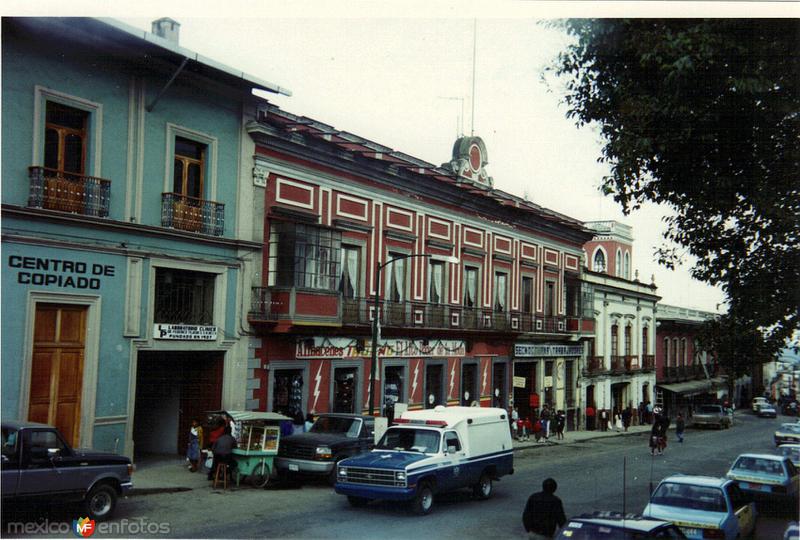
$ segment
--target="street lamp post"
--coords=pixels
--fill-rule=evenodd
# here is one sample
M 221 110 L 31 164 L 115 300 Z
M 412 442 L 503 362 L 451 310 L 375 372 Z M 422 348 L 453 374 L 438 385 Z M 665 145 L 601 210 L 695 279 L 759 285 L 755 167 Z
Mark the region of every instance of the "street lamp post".
M 378 332 L 379 316 L 380 310 L 379 301 L 379 297 L 381 285 L 381 272 L 387 266 L 399 260 L 414 258 L 431 258 L 432 254 L 409 254 L 393 258 L 383 263 L 378 262 L 376 265 L 376 285 L 374 297 L 374 308 L 372 326 L 372 338 L 369 395 L 370 393 L 368 412 L 371 417 L 374 414 L 375 392 L 375 375 L 377 368 Z M 444 262 L 458 263 L 459 259 L 452 256 L 442 258 Z

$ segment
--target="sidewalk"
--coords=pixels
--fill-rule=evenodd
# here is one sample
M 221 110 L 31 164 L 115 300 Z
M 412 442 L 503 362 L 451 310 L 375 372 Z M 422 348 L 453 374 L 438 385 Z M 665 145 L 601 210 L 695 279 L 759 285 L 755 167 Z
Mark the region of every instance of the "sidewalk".
M 152 494 L 188 491 L 196 489 L 210 489 L 211 483 L 207 480 L 205 471 L 189 472 L 187 468 L 187 462 L 183 459 L 171 456 L 155 456 L 136 462 L 136 471 L 133 476 L 134 488 L 129 496 L 136 496 Z M 547 441 L 542 440 L 538 443 L 532 438 L 528 441 L 513 441 L 513 450 L 518 450 L 534 448 L 548 448 L 552 450 L 557 447 L 563 445 L 575 444 L 602 438 L 636 435 L 649 433 L 651 426 L 631 426 L 627 432 L 620 432 L 613 430 L 603 432 L 599 431 L 578 431 L 566 432 L 563 440 L 556 440 L 554 435 Z
M 564 440 L 557 440 L 552 432 L 550 438 L 546 442 L 543 438 L 538 442 L 532 437 L 527 441 L 513 441 L 514 450 L 518 450 L 532 448 L 551 448 L 555 446 L 574 444 L 602 438 L 648 434 L 653 426 L 649 425 L 641 425 L 639 426 L 630 426 L 628 431 L 617 431 L 613 429 L 606 431 L 580 431 L 564 432 Z M 675 427 L 671 426 L 672 430 Z

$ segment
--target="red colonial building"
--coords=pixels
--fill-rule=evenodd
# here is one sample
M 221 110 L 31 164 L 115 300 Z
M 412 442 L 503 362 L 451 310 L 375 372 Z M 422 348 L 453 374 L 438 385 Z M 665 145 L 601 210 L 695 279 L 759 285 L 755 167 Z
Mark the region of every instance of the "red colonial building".
M 657 401 L 665 407 L 668 413 L 674 416 L 678 412 L 685 413 L 698 403 L 716 402 L 727 394 L 727 379 L 718 364 L 714 355 L 698 347 L 697 336 L 703 324 L 716 316 L 712 313 L 658 303 L 657 307 L 656 366 Z
M 511 397 L 528 405 L 547 399 L 561 408 L 576 407 L 574 391 L 584 348 L 579 338 L 594 331 L 590 304 L 587 319 L 579 280 L 583 245 L 592 235 L 580 222 L 493 188 L 493 180 L 486 174 L 487 151 L 480 137 L 462 137 L 455 142 L 451 161 L 439 167 L 306 117 L 299 117 L 269 105 L 247 129 L 255 145 L 256 178 L 264 185 L 264 228 L 263 269 L 260 286 L 254 288 L 249 322 L 256 333 L 257 383 L 252 395 L 262 410 L 293 412 L 364 412 L 373 393 L 377 411 L 387 402 L 406 404 L 410 409 L 454 404 L 508 407 Z M 370 388 L 372 333 L 377 288 L 380 330 L 374 388 Z

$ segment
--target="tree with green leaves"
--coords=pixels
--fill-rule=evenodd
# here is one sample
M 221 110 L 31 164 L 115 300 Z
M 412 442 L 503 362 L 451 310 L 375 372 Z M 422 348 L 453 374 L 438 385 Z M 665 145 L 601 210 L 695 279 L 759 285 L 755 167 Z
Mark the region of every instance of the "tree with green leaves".
M 655 254 L 661 263 L 674 268 L 685 251 L 697 259 L 690 272 L 694 278 L 723 288 L 730 311 L 707 332 L 706 342 L 715 344 L 720 357 L 736 377 L 755 361 L 770 360 L 800 326 L 800 92 L 800 23 L 789 19 L 579 19 L 559 22 L 574 41 L 558 58 L 552 70 L 566 81 L 567 115 L 580 125 L 599 125 L 604 145 L 599 160 L 609 164 L 610 174 L 602 180 L 601 189 L 620 203 L 625 214 L 647 202 L 668 205 L 675 213 L 667 219 L 665 238 L 673 247 L 662 246 Z

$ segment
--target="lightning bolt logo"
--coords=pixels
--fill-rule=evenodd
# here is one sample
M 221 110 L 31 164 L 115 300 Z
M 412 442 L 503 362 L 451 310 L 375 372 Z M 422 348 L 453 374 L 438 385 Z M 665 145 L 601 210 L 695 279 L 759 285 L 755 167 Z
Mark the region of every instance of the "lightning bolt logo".
M 418 360 L 417 362 L 414 371 L 414 376 L 412 386 L 412 396 L 416 394 L 416 389 L 418 385 L 418 381 L 419 367 L 420 362 Z
M 314 392 L 313 391 L 314 397 L 314 402 L 311 410 L 316 410 L 316 406 L 320 392 L 321 374 L 322 364 L 320 364 L 319 368 L 315 377 L 316 382 Z
M 448 395 L 448 399 L 452 399 L 452 393 L 454 388 L 455 366 L 455 362 L 452 366 L 450 377 L 450 383 Z
M 488 366 L 487 364 L 484 368 L 483 376 L 482 381 L 482 387 L 481 394 L 484 395 L 486 394 L 487 379 L 488 371 Z

